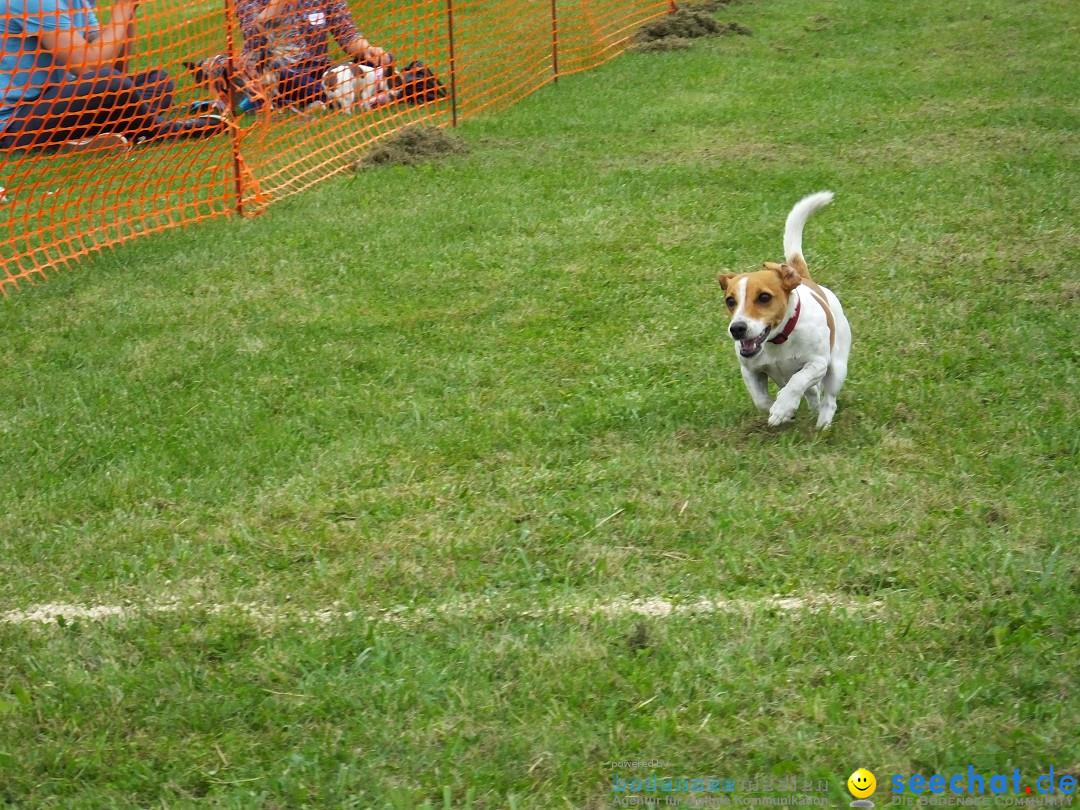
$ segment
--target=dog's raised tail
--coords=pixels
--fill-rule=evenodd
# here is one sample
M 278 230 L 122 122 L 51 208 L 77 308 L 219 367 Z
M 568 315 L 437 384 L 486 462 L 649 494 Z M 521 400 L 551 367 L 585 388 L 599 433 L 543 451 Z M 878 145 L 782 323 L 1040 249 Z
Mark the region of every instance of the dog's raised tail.
M 787 261 L 791 264 L 796 256 L 802 257 L 802 236 L 805 224 L 811 214 L 833 201 L 834 195 L 832 191 L 821 191 L 804 197 L 796 204 L 787 217 L 783 239 L 784 255 Z

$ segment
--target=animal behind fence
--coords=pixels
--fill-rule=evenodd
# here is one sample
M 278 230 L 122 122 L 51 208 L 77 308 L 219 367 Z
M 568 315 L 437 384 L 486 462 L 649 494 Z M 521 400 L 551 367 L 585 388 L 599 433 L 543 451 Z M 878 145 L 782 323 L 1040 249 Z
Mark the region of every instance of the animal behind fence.
M 185 0 L 167 6 L 122 0 L 98 7 L 92 0 L 0 0 L 5 15 L 4 48 L 0 63 L 0 215 L 7 227 L 1 246 L 0 292 L 9 293 L 26 280 L 65 266 L 92 251 L 148 233 L 234 212 L 248 215 L 352 166 L 366 148 L 393 130 L 419 122 L 441 125 L 516 102 L 563 73 L 590 67 L 616 55 L 638 25 L 667 11 L 667 0 L 559 0 L 552 5 L 520 0 L 418 0 L 412 5 L 334 0 L 228 0 L 222 5 Z

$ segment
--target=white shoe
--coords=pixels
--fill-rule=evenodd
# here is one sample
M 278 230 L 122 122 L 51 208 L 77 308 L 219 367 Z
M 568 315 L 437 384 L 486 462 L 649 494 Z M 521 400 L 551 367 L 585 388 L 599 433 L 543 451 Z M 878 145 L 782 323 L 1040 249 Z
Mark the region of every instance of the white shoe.
M 125 147 L 129 144 L 127 138 L 119 134 L 103 133 L 89 138 L 77 141 L 69 141 L 60 146 L 57 153 L 66 153 L 112 149 Z

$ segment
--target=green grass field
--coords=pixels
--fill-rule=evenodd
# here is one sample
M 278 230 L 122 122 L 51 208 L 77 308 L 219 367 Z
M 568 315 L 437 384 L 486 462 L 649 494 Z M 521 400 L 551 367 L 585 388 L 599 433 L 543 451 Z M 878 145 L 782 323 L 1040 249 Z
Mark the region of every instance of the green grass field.
M 629 54 L 458 129 L 472 151 L 429 166 L 377 168 L 328 182 L 249 220 L 224 220 L 139 240 L 0 300 L 0 806 L 19 808 L 610 808 L 615 777 L 805 777 L 829 782 L 819 796 L 846 807 L 845 779 L 860 765 L 876 773 L 883 806 L 891 774 L 1010 773 L 1080 774 L 1080 606 L 1076 323 L 1080 298 L 1080 39 L 1073 0 L 963 1 L 757 0 L 718 12 L 754 31 L 665 54 Z M 742 387 L 714 276 L 780 258 L 784 216 L 801 195 L 827 187 L 837 200 L 809 222 L 803 242 L 814 276 L 841 296 L 855 335 L 851 371 L 832 430 L 819 434 L 804 408 L 790 427 L 769 430 Z M 613 760 L 662 760 L 655 770 L 612 768 Z

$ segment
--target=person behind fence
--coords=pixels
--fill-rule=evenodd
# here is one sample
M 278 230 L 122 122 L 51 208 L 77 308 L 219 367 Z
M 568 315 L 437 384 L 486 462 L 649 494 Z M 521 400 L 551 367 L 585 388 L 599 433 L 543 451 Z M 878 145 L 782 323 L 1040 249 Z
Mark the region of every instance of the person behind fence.
M 213 115 L 173 121 L 162 115 L 171 106 L 174 84 L 163 69 L 130 74 L 125 68 L 134 46 L 135 20 L 141 0 L 115 0 L 105 25 L 100 24 L 91 0 L 0 0 L 3 23 L 3 48 L 0 57 L 0 148 L 6 149 L 65 144 L 87 147 L 144 139 L 200 137 L 224 131 L 224 119 Z
M 322 99 L 322 76 L 333 65 L 329 53 L 329 35 L 333 38 L 351 59 L 376 68 L 392 69 L 393 56 L 383 48 L 372 45 L 358 30 L 344 0 L 238 0 L 238 11 L 244 39 L 243 54 L 245 62 L 258 65 L 258 74 L 272 77 L 273 85 L 266 94 L 275 107 L 306 106 Z

